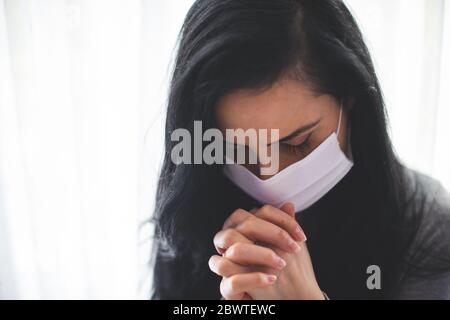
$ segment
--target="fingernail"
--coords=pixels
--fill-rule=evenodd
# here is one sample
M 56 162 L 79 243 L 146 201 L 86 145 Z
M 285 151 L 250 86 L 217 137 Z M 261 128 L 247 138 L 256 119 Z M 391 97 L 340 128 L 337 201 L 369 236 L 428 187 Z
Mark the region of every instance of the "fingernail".
M 297 225 L 295 232 L 298 237 L 302 242 L 307 240 L 305 239 L 307 239 L 305 234 L 303 230 L 298 226 Z
M 300 250 L 300 246 L 295 242 L 294 241 L 290 243 L 288 244 L 290 245 L 288 245 L 291 250 L 296 253 L 297 252 Z
M 276 281 L 277 277 L 276 275 L 267 275 L 267 279 L 268 283 L 272 284 Z
M 279 269 L 283 269 L 286 265 L 286 264 L 285 260 L 280 257 L 278 257 L 277 260 L 277 262 L 276 262 Z

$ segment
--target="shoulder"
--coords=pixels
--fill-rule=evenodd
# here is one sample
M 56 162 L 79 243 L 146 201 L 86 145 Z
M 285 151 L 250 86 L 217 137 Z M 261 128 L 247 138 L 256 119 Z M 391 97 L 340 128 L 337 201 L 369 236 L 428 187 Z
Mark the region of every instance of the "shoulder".
M 404 215 L 404 228 L 409 231 L 405 233 L 405 243 L 403 259 L 401 267 L 402 281 L 401 297 L 414 298 L 450 298 L 450 194 L 439 181 L 419 172 L 406 169 L 406 203 Z
M 413 239 L 412 248 L 426 248 L 430 251 L 443 251 L 440 253 L 448 253 L 450 259 L 450 194 L 439 181 L 426 175 L 416 171 L 408 169 L 406 172 L 406 196 L 407 198 L 404 215 L 406 227 L 413 233 L 409 235 Z
M 410 227 L 414 227 L 419 231 L 417 236 L 423 235 L 433 238 L 437 236 L 446 236 L 450 242 L 450 194 L 439 181 L 425 174 L 409 169 L 407 169 L 405 174 L 406 180 L 406 192 L 405 221 Z
M 410 169 L 405 168 L 404 172 L 405 174 L 406 188 L 408 200 L 415 204 L 429 205 L 430 203 L 436 205 L 441 205 L 449 209 L 450 205 L 449 200 L 450 202 L 449 194 L 447 191 L 439 181 L 427 175 L 417 171 Z

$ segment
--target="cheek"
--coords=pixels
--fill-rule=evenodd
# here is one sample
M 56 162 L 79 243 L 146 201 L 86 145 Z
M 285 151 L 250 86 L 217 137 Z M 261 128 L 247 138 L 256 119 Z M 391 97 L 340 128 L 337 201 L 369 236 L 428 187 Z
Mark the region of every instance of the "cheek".
M 340 130 L 339 137 L 338 137 L 340 145 L 342 149 L 347 156 L 349 155 L 349 132 L 350 134 L 348 127 L 347 117 L 343 118 L 343 119 Z
M 327 130 L 318 130 L 311 136 L 309 144 L 309 149 L 303 154 L 295 153 L 286 149 L 280 148 L 279 153 L 279 157 L 280 171 L 293 164 L 305 158 L 310 154 L 323 142 L 333 133 L 332 128 Z M 344 135 L 344 132 L 341 134 Z
M 284 150 L 283 151 L 281 147 L 279 153 L 279 168 L 278 173 L 292 164 L 299 161 L 304 157 L 297 155 L 296 155 L 291 152 Z M 257 176 L 258 176 L 262 179 L 268 179 L 273 176 L 260 176 L 260 166 L 259 164 L 252 164 L 246 163 L 244 166 L 250 171 Z
M 297 154 L 297 155 L 292 152 L 283 150 L 280 149 L 279 158 L 279 163 L 280 171 L 297 162 L 303 159 L 304 157 L 300 155 Z

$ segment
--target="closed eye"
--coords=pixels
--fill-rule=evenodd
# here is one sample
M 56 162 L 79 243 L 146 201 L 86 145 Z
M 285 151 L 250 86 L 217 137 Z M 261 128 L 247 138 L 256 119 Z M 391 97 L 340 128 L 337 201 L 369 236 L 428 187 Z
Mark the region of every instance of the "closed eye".
M 310 150 L 311 144 L 311 137 L 312 133 L 311 133 L 304 139 L 301 140 L 303 141 L 295 145 L 287 143 L 286 142 L 281 144 L 287 151 L 293 153 L 297 155 L 304 155 Z

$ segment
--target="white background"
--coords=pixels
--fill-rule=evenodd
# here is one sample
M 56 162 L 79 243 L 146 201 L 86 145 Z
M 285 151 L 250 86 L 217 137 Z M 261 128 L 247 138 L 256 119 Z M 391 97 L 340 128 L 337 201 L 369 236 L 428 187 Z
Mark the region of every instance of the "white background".
M 138 228 L 151 214 L 157 174 L 162 158 L 164 109 L 171 62 L 173 58 L 177 34 L 191 0 L 0 0 L 0 298 L 80 299 L 109 298 L 147 298 L 151 281 L 149 261 L 151 227 Z M 384 91 L 391 121 L 391 134 L 400 157 L 409 165 L 435 177 L 450 189 L 450 25 L 450 0 L 347 0 L 360 23 L 374 58 Z

